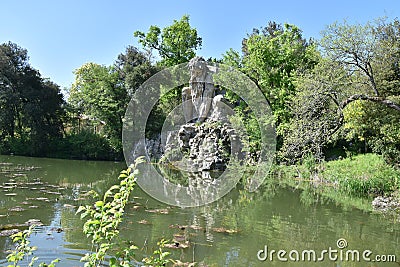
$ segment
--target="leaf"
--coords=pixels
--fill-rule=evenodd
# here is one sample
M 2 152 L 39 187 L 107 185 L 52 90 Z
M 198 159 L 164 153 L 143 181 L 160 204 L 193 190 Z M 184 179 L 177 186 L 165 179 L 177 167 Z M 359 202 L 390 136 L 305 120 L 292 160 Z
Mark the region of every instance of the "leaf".
M 129 176 L 126 174 L 120 174 L 119 177 L 119 179 L 124 179 L 125 178 Z
M 170 255 L 170 252 L 163 252 L 161 255 L 162 258 L 164 258 L 169 255 Z
M 119 189 L 119 185 L 114 185 L 110 187 L 106 192 L 104 198 L 108 197 L 113 195 L 113 191 L 112 193 L 113 190 L 117 190 Z
M 83 211 L 86 211 L 86 207 L 82 206 L 79 206 L 79 207 L 75 214 L 77 214 Z
M 99 208 L 104 206 L 104 202 L 102 201 L 96 201 L 95 204 L 96 207 L 100 207 Z
M 112 259 L 111 257 L 109 261 L 110 267 L 114 267 L 118 266 L 117 263 L 117 261 L 115 257 L 112 257 Z

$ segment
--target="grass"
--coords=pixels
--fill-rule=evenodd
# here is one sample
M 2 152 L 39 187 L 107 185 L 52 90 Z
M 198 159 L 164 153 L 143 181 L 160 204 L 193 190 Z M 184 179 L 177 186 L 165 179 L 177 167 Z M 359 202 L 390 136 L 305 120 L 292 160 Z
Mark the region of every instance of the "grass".
M 394 167 L 387 164 L 381 156 L 376 154 L 361 154 L 347 158 L 325 162 L 317 163 L 311 158 L 305 160 L 302 164 L 287 166 L 284 165 L 274 166 L 271 177 L 280 183 L 291 187 L 309 191 L 310 190 L 325 198 L 330 199 L 346 207 L 355 207 L 362 210 L 372 211 L 371 200 L 378 195 L 391 195 L 400 197 L 400 171 Z M 270 181 L 270 179 L 265 180 Z
M 326 162 L 324 168 L 321 173 L 322 177 L 328 181 L 333 183 L 337 183 L 339 190 L 350 195 L 358 197 L 374 197 L 378 195 L 385 195 L 390 194 L 399 189 L 400 183 L 400 171 L 385 163 L 384 159 L 380 156 L 375 154 L 364 154 L 340 160 Z

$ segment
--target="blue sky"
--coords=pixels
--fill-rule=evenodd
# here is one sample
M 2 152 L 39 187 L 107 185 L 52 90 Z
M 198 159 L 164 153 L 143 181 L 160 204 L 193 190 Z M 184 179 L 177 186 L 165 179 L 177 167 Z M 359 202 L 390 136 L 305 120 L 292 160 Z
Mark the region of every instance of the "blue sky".
M 2 1 L 0 21 L 0 43 L 11 41 L 27 49 L 30 57 L 31 65 L 40 71 L 43 77 L 47 77 L 63 87 L 69 87 L 75 79 L 72 71 L 88 61 L 108 65 L 113 63 L 119 53 L 123 52 L 128 45 L 138 46 L 137 39 L 132 36 L 135 30 L 147 31 L 150 25 L 166 26 L 171 24 L 174 19 L 179 19 L 185 14 L 190 15 L 191 26 L 196 28 L 203 39 L 203 48 L 197 53 L 203 56 L 220 58 L 222 54 L 230 48 L 240 49 L 242 38 L 253 29 L 266 25 L 268 21 L 272 20 L 282 23 L 287 22 L 299 26 L 303 31 L 305 37 L 319 38 L 319 33 L 326 25 L 345 19 L 351 22 L 363 23 L 378 17 L 386 16 L 392 19 L 400 16 L 400 0 L 386 0 L 374 1 L 370 0 L 358 1 L 347 0 L 329 1 L 285 0 L 287 1 L 249 0 L 245 1 L 173 0 L 138 1 L 70 0 L 57 1 L 51 0 Z

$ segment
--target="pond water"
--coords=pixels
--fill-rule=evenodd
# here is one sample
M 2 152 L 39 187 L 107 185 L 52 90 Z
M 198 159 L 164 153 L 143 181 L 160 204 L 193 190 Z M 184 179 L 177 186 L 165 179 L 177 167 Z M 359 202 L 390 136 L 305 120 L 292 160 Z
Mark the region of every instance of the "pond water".
M 150 255 L 161 238 L 172 239 L 176 237 L 189 242 L 190 246 L 184 249 L 169 249 L 172 253 L 172 257 L 183 262 L 194 261 L 202 264 L 198 266 L 400 266 L 400 225 L 381 215 L 373 214 L 350 208 L 344 208 L 330 201 L 321 199 L 308 205 L 303 193 L 292 189 L 269 186 L 255 193 L 249 193 L 238 186 L 223 198 L 207 206 L 195 208 L 186 208 L 172 207 L 157 201 L 146 195 L 140 188 L 136 187 L 121 228 L 122 238 L 138 246 L 137 257 L 140 261 L 144 255 Z M 56 258 L 62 259 L 56 266 L 84 266 L 79 260 L 90 249 L 90 243 L 82 233 L 83 223 L 75 213 L 78 206 L 88 202 L 84 195 L 91 188 L 103 194 L 111 185 L 116 183 L 119 171 L 125 168 L 124 163 L 79 161 L 9 156 L 0 156 L 0 225 L 2 230 L 12 228 L 10 224 L 23 223 L 31 219 L 38 219 L 43 223 L 30 238 L 32 245 L 39 246 L 35 254 L 42 261 L 48 262 Z M 358 250 L 362 258 L 362 251 L 369 250 L 373 253 L 367 256 L 372 259 L 377 255 L 397 255 L 397 263 L 389 263 L 346 261 L 330 261 L 328 253 L 322 254 L 322 251 L 331 249 L 344 256 L 350 250 Z M 9 237 L 0 237 L 0 265 L 6 267 L 5 252 L 13 246 Z M 280 262 L 276 253 L 264 261 L 260 261 L 256 256 L 265 257 L 263 250 L 267 246 L 269 257 L 271 250 L 285 250 L 287 254 L 281 256 L 289 262 Z M 301 261 L 303 250 L 315 250 L 317 259 L 324 255 L 325 262 Z M 347 241 L 347 247 L 339 250 L 337 242 L 341 237 Z M 291 250 L 299 251 L 299 261 L 295 263 L 296 253 Z

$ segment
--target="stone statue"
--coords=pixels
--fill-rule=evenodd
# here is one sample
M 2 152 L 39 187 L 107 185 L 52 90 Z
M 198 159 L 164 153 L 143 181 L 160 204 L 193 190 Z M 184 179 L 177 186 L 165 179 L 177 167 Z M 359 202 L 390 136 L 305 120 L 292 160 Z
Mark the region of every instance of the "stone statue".
M 184 115 L 186 122 L 194 121 L 196 119 L 200 122 L 204 122 L 207 117 L 211 107 L 215 91 L 215 87 L 213 83 L 212 76 L 212 71 L 208 68 L 207 63 L 202 57 L 195 57 L 189 61 L 188 67 L 189 65 L 190 76 L 189 87 L 184 87 L 182 93 L 182 102 Z
M 234 114 L 233 108 L 229 102 L 223 96 L 224 92 L 216 88 L 213 81 L 213 75 L 218 72 L 218 68 L 210 65 L 201 57 L 194 57 L 188 64 L 190 75 L 189 86 L 182 89 L 182 108 L 185 121 L 174 125 L 176 130 L 168 132 L 165 144 L 164 154 L 161 159 L 162 162 L 172 162 L 179 169 L 183 169 L 190 172 L 200 172 L 212 170 L 225 170 L 230 159 L 231 147 L 231 142 L 237 146 L 238 138 L 234 130 L 230 125 L 229 116 Z M 206 121 L 209 123 L 201 123 Z

